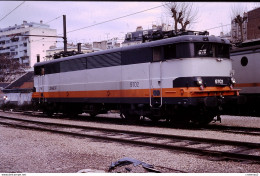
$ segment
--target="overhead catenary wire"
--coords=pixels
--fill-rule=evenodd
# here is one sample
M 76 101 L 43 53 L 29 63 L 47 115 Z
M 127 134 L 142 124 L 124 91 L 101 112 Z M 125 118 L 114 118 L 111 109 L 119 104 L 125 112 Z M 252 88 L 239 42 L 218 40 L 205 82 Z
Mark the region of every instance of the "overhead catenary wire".
M 167 5 L 165 4 L 163 5 L 162 5 L 154 7 L 144 10 L 133 13 L 119 17 L 112 19 L 101 22 L 88 26 L 73 30 L 66 32 L 69 33 L 75 32 L 77 31 L 88 28 L 98 25 L 113 21 L 123 18 L 134 15 L 145 12 L 151 10 L 161 7 Z
M 26 2 L 27 1 L 24 1 L 21 3 L 8 13 L 3 17 L 0 19 L 0 22 L 6 18 L 8 16 L 14 11 Z
M 229 24 L 227 24 L 214 27 L 207 29 L 205 29 L 205 31 L 215 29 L 226 26 L 231 26 L 233 24 L 231 23 Z M 260 17 L 252 17 L 254 18 L 250 18 L 250 20 L 258 19 Z
M 36 29 L 39 28 L 44 24 L 44 25 L 50 23 L 55 20 L 60 19 L 58 18 L 63 17 L 61 16 L 63 15 L 59 16 L 51 20 L 36 27 L 31 29 L 31 30 L 28 31 L 28 32 Z M 36 42 L 44 39 L 40 39 L 39 40 L 31 41 L 28 42 Z M 57 41 L 56 40 L 56 42 L 57 42 Z
M 38 26 L 30 30 L 31 31 L 41 27 L 43 25 L 45 25 L 52 22 L 53 21 L 59 19 L 61 17 L 63 17 L 61 16 L 63 15 L 59 16 L 45 23 L 41 24 Z
M 144 10 L 133 13 L 119 17 L 112 19 L 101 22 L 95 24 L 80 28 L 69 31 L 66 33 L 70 33 L 74 32 L 88 28 L 96 26 L 102 24 L 117 20 L 123 18 L 137 14 L 145 12 L 151 10 L 164 6 L 166 6 L 164 5 L 166 4 L 154 7 Z M 210 29 L 205 29 L 205 31 L 214 29 L 222 27 L 232 25 L 230 24 L 226 24 L 224 25 L 223 25 L 215 27 L 209 28 Z
M 226 24 L 224 25 L 218 26 L 207 29 L 205 29 L 205 31 L 215 29 L 222 27 L 232 25 L 230 24 Z

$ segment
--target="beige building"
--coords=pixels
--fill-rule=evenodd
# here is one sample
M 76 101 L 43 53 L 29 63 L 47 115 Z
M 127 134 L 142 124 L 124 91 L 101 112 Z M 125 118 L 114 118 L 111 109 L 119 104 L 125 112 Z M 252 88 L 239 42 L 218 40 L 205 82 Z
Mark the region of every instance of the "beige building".
M 102 50 L 106 50 L 107 48 L 107 41 L 102 41 L 98 42 L 93 42 L 93 48 L 97 48 Z

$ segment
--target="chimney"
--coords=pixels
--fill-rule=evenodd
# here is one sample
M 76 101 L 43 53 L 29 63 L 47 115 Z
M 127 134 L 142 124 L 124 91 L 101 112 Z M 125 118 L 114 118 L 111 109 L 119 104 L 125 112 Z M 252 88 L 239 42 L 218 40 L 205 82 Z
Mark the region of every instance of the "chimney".
M 220 37 L 224 37 L 224 33 L 222 32 L 220 32 Z
M 157 29 L 157 26 L 156 25 L 152 25 L 152 29 Z
M 37 63 L 40 62 L 40 54 L 37 54 Z
M 136 29 L 136 31 L 142 31 L 143 30 L 142 26 L 138 26 Z
M 78 53 L 81 53 L 81 43 L 77 43 Z

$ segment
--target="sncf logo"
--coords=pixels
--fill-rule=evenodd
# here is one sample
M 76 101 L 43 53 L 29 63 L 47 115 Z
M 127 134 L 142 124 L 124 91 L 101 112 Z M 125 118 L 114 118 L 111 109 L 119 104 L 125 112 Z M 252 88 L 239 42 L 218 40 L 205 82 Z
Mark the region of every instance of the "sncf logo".
M 223 84 L 224 83 L 223 79 L 215 79 L 215 84 Z

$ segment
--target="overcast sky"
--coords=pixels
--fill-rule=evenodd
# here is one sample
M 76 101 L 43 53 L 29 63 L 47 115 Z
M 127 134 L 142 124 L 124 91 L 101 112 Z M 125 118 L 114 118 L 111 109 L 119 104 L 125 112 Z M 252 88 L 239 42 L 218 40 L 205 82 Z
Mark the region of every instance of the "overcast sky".
M 165 8 L 158 6 L 162 6 L 162 2 L 148 1 L 144 2 L 132 1 L 125 2 L 109 1 L 29 1 L 8 1 L 0 1 L 0 28 L 4 28 L 10 26 L 22 24 L 24 20 L 28 22 L 39 22 L 41 20 L 52 28 L 57 30 L 57 35 L 63 35 L 63 30 L 62 15 L 66 15 L 67 21 L 68 42 L 76 43 L 80 42 L 84 43 L 88 42 L 99 41 L 116 37 L 122 38 L 128 32 L 136 31 L 135 30 L 137 26 L 141 26 L 145 29 L 151 29 L 152 24 L 161 24 L 162 22 L 171 23 L 170 18 L 165 12 Z M 193 2 L 194 5 L 199 11 L 197 19 L 197 23 L 193 24 L 190 29 L 195 30 L 208 30 L 211 35 L 219 35 L 222 29 L 224 33 L 230 32 L 231 10 L 232 6 L 236 5 L 251 10 L 257 6 L 259 7 L 259 3 L 249 2 Z M 89 26 L 117 18 L 127 16 L 110 22 L 89 27 Z M 136 14 L 133 13 L 144 11 L 144 12 Z M 155 9 L 145 11 L 145 10 L 153 8 Z M 77 29 L 85 28 L 81 30 L 77 30 Z M 19 7 L 15 9 L 18 5 Z M 10 13 L 13 9 L 14 11 Z

